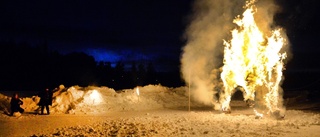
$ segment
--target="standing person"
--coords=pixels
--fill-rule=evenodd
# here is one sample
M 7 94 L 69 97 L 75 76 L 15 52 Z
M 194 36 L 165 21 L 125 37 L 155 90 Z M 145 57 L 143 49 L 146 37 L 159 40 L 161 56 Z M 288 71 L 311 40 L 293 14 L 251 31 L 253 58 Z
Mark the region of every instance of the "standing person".
M 14 93 L 12 98 L 11 99 L 10 103 L 11 107 L 10 106 L 11 110 L 11 111 L 10 115 L 13 116 L 14 112 L 18 112 L 23 113 L 24 111 L 24 109 L 19 106 L 23 104 L 23 103 L 19 98 L 18 93 Z
M 52 105 L 52 99 L 53 93 L 47 88 L 46 87 L 45 91 L 44 91 L 39 94 L 40 100 L 39 104 L 41 108 L 41 115 L 42 115 L 44 111 L 44 107 L 46 107 L 46 110 L 48 115 L 50 114 L 49 105 Z

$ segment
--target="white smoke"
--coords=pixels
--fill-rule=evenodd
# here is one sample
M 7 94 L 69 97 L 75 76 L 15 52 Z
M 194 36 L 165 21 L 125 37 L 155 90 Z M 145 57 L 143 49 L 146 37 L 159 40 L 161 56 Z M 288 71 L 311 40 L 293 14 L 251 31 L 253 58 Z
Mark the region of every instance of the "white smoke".
M 226 37 L 228 33 L 232 28 L 233 10 L 235 3 L 229 0 L 199 0 L 194 2 L 194 13 L 192 17 L 192 21 L 186 31 L 187 43 L 183 50 L 181 61 L 181 69 L 182 75 L 187 84 L 191 84 L 191 94 L 194 100 L 203 103 L 207 105 L 212 105 L 215 100 L 214 96 L 217 92 L 215 89 L 217 85 L 218 81 L 219 72 L 218 68 L 221 67 L 223 47 L 222 40 Z

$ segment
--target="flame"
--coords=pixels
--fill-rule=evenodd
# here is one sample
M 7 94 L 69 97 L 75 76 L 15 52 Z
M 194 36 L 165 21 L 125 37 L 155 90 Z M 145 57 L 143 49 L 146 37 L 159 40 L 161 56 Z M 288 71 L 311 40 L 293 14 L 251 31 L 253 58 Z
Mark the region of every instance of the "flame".
M 96 105 L 102 102 L 102 98 L 100 94 L 97 90 L 92 90 L 89 96 L 90 99 L 88 101 L 90 102 L 88 102 L 89 104 L 92 100 L 92 104 L 95 105 Z
M 255 1 L 254 0 L 247 2 L 243 15 L 242 13 L 242 18 L 239 16 L 234 19 L 234 23 L 239 27 L 231 31 L 232 37 L 231 41 L 224 41 L 224 58 L 221 76 L 224 86 L 224 91 L 220 95 L 221 110 L 230 110 L 230 105 L 231 96 L 235 90 L 235 88 L 239 86 L 243 88 L 244 100 L 255 100 L 255 92 L 258 87 L 263 87 L 268 91 L 264 96 L 264 104 L 269 111 L 273 112 L 279 109 L 280 102 L 279 99 L 282 98 L 279 92 L 280 84 L 282 77 L 282 70 L 284 69 L 284 65 L 283 61 L 286 57 L 286 53 L 281 53 L 281 50 L 285 43 L 286 39 L 281 36 L 281 29 L 276 29 L 266 34 L 272 34 L 268 36 L 260 30 L 255 21 L 254 15 L 257 10 L 254 5 Z
M 140 94 L 139 87 L 137 87 L 136 92 L 139 97 Z

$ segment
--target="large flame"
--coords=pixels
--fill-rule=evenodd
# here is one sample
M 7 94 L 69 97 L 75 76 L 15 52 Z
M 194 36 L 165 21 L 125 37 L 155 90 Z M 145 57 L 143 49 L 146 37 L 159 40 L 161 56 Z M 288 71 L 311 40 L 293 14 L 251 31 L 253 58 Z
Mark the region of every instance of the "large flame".
M 263 97 L 264 106 L 271 112 L 279 111 L 281 104 L 282 95 L 279 92 L 280 84 L 282 77 L 282 71 L 284 67 L 283 59 L 286 59 L 286 53 L 281 51 L 281 50 L 285 43 L 286 39 L 281 36 L 281 29 L 277 29 L 264 33 L 260 30 L 255 21 L 254 15 L 257 10 L 254 4 L 254 0 L 247 2 L 242 18 L 239 16 L 233 21 L 238 27 L 231 31 L 232 37 L 231 41 L 224 41 L 225 48 L 224 49 L 224 58 L 221 76 L 224 86 L 224 91 L 220 95 L 220 101 L 222 110 L 229 110 L 230 108 L 229 104 L 233 93 L 236 87 L 240 86 L 243 90 L 244 100 L 255 100 L 255 92 L 259 89 L 264 89 L 268 91 Z

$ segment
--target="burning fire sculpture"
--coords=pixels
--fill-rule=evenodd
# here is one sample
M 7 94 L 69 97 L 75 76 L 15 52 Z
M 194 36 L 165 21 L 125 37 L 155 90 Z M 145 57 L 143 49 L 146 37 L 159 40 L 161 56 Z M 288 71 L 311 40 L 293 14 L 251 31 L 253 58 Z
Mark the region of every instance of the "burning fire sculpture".
M 250 102 L 255 101 L 255 91 L 264 90 L 262 97 L 263 97 L 262 102 L 265 107 L 271 114 L 278 113 L 282 106 L 282 97 L 280 84 L 282 77 L 282 70 L 284 69 L 284 65 L 283 61 L 286 57 L 286 53 L 281 51 L 281 50 L 287 40 L 281 36 L 281 29 L 276 29 L 271 32 L 269 36 L 263 33 L 258 27 L 253 16 L 257 10 L 254 4 L 254 0 L 247 2 L 242 18 L 239 16 L 233 20 L 238 27 L 231 31 L 232 39 L 228 41 L 224 41 L 224 57 L 221 77 L 224 87 L 224 91 L 220 93 L 220 101 L 222 111 L 230 112 L 230 105 L 231 97 L 237 87 L 241 87 L 245 101 Z

